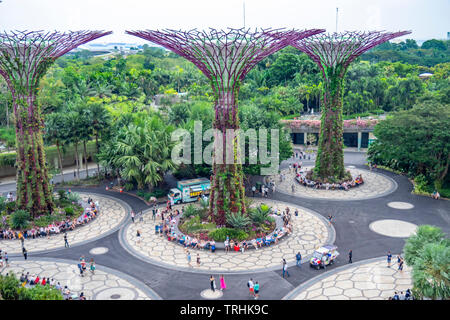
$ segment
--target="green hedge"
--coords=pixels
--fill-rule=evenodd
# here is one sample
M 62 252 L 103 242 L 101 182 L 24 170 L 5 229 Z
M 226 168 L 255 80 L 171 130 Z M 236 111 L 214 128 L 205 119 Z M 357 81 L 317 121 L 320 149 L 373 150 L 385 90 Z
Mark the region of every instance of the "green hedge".
M 0 153 L 0 166 L 7 166 L 14 167 L 16 160 L 16 152 L 11 152 L 9 153 Z M 58 158 L 58 154 L 56 146 L 49 146 L 45 147 L 45 151 L 47 163 L 49 168 L 53 168 L 55 158 Z M 95 141 L 89 141 L 86 146 L 88 157 L 94 157 L 96 153 Z M 73 145 L 68 145 L 66 148 L 66 152 L 62 154 L 63 159 L 69 158 L 74 159 L 75 149 Z M 83 154 L 83 145 L 79 143 L 78 147 L 78 151 Z
M 230 239 L 241 241 L 247 239 L 248 235 L 245 231 L 236 229 L 226 228 L 220 228 L 213 231 L 212 231 L 208 234 L 210 238 L 214 239 L 214 241 L 218 241 L 222 242 L 226 240 L 226 236 L 228 235 Z

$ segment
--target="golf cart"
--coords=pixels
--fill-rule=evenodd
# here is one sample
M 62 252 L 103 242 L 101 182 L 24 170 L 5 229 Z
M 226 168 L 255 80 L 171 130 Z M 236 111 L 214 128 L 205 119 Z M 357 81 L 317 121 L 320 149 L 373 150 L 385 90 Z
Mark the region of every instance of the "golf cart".
M 314 267 L 318 270 L 322 267 L 333 264 L 335 259 L 339 256 L 339 252 L 337 250 L 337 246 L 331 245 L 326 245 L 315 250 L 310 260 L 310 267 Z

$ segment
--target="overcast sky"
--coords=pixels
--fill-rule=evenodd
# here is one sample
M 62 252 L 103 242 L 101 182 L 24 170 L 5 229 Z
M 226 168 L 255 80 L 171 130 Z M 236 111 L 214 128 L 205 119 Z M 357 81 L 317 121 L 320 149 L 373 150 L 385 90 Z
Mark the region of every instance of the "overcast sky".
M 385 30 L 389 31 L 412 30 L 412 34 L 405 37 L 420 40 L 435 38 L 445 39 L 450 28 L 450 0 L 290 0 L 128 0 L 0 0 L 0 30 L 56 30 L 60 31 L 93 29 L 111 30 L 115 33 L 94 42 L 114 42 L 145 43 L 144 40 L 123 34 L 125 30 L 172 28 L 177 29 L 242 27 L 244 23 L 243 5 L 245 1 L 245 26 L 253 28 L 258 27 L 282 27 L 303 29 L 308 28 L 324 28 L 331 32 L 336 31 L 336 7 L 339 7 L 338 24 L 338 31 L 351 30 Z

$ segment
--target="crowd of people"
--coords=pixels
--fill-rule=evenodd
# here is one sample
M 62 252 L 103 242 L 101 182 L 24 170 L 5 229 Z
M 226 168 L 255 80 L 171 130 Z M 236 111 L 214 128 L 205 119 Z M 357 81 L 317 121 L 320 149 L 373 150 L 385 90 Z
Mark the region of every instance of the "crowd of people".
M 17 239 L 22 241 L 25 239 L 32 239 L 44 237 L 49 237 L 53 234 L 58 234 L 73 230 L 77 227 L 88 223 L 92 220 L 96 218 L 99 212 L 99 206 L 98 202 L 94 202 L 89 196 L 88 203 L 88 207 L 86 207 L 82 214 L 77 218 L 72 219 L 68 218 L 64 220 L 59 221 L 55 221 L 45 227 L 39 227 L 33 224 L 31 228 L 27 230 L 14 230 L 10 228 L 0 229 L 0 239 L 6 239 L 10 240 Z
M 402 292 L 401 290 L 399 294 L 396 290 L 393 296 L 388 298 L 388 300 L 414 300 L 413 296 L 410 289 L 407 289 L 404 294 L 403 290 Z
M 172 205 L 168 202 L 166 208 L 161 210 L 154 207 L 152 210 L 152 219 L 156 221 L 156 217 L 160 217 L 161 221 L 155 225 L 155 233 L 165 237 L 169 241 L 181 244 L 187 249 L 193 249 L 208 250 L 215 253 L 216 247 L 216 242 L 213 240 L 206 240 L 179 233 L 177 235 L 177 219 L 182 216 L 184 207 L 179 210 L 172 210 Z M 231 251 L 238 252 L 243 252 L 252 246 L 256 249 L 276 243 L 284 236 L 292 232 L 291 214 L 288 206 L 285 211 L 279 213 L 276 208 L 271 210 L 271 214 L 281 216 L 283 222 L 283 226 L 275 229 L 273 233 L 262 237 L 255 238 L 251 240 L 244 240 L 240 241 L 231 239 L 228 235 L 224 243 L 224 248 L 227 253 Z M 139 244 L 142 235 L 141 231 L 137 230 L 137 240 Z M 298 215 L 298 211 L 296 210 L 295 214 Z
M 297 173 L 296 176 L 296 181 L 305 187 L 309 187 L 317 189 L 334 190 L 343 190 L 347 191 L 351 188 L 358 186 L 364 183 L 364 181 L 361 174 L 354 179 L 338 183 L 322 183 L 307 179 L 305 174 Z

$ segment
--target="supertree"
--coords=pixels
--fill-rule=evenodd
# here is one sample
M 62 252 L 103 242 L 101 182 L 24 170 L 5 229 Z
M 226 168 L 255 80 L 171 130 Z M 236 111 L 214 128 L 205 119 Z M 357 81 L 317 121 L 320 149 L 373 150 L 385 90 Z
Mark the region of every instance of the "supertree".
M 127 31 L 126 33 L 151 41 L 164 47 L 187 59 L 199 68 L 210 81 L 214 94 L 215 118 L 212 125 L 216 132 L 214 138 L 215 142 L 213 162 L 213 174 L 211 178 L 211 189 L 209 213 L 218 225 L 224 225 L 227 213 L 238 213 L 245 214 L 246 209 L 244 201 L 245 193 L 243 179 L 242 165 L 239 161 L 238 141 L 234 138 L 227 138 L 226 130 L 239 130 L 239 122 L 237 108 L 237 102 L 240 85 L 247 74 L 256 64 L 269 55 L 283 48 L 291 42 L 325 31 L 320 29 L 300 31 L 285 31 L 281 29 L 265 29 L 252 31 L 248 29 L 238 29 L 218 30 L 210 28 L 209 32 L 196 30 L 184 31 L 171 30 L 167 29 L 160 31 Z M 233 155 L 233 162 L 216 160 L 228 158 L 227 153 Z
M 390 32 L 383 32 L 374 31 L 370 32 L 349 32 L 315 35 L 311 37 L 292 41 L 291 45 L 302 51 L 315 61 L 321 70 L 324 80 L 321 125 L 317 156 L 313 174 L 313 178 L 323 180 L 338 181 L 349 178 L 344 168 L 343 141 L 343 127 L 342 108 L 344 79 L 350 63 L 366 51 L 380 44 L 395 38 L 411 33 L 410 31 Z
M 66 33 L 34 31 L 14 31 L 9 33 L 0 33 L 0 73 L 5 79 L 13 97 L 13 106 L 15 121 L 17 158 L 16 157 L 17 208 L 27 210 L 34 216 L 51 213 L 53 209 L 52 195 L 48 183 L 48 176 L 42 134 L 44 124 L 40 108 L 36 103 L 36 98 L 38 91 L 39 82 L 54 61 L 77 46 L 111 33 L 100 31 L 79 31 Z

